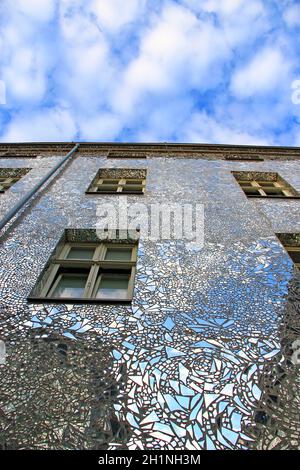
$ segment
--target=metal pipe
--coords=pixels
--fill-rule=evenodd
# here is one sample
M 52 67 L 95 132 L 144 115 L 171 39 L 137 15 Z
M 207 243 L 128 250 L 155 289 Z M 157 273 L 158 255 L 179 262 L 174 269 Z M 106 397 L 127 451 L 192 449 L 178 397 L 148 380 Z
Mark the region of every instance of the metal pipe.
M 48 172 L 46 176 L 45 176 L 35 185 L 33 189 L 28 192 L 22 199 L 15 204 L 0 222 L 0 230 L 2 230 L 6 225 L 27 202 L 41 187 L 68 159 L 76 152 L 80 145 L 78 142 L 73 148 L 55 167 Z

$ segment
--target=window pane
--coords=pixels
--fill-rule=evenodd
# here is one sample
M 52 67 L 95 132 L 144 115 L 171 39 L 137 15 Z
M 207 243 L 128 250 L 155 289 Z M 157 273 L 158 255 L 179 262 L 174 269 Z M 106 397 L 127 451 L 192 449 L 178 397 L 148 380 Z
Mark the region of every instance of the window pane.
M 258 184 L 262 187 L 270 187 L 274 186 L 274 182 L 270 181 L 263 182 L 259 181 Z
M 289 250 L 288 252 L 290 256 L 294 262 L 295 263 L 300 263 L 300 250 L 298 251 Z
M 110 184 L 110 185 L 114 184 L 118 185 L 119 181 L 118 179 L 103 179 L 102 182 L 102 184 Z M 99 184 L 101 184 L 101 178 L 99 181 Z
M 281 189 L 280 188 L 272 187 L 274 188 L 267 187 L 269 188 L 264 188 L 265 193 L 268 195 L 273 195 L 284 196 L 284 195 Z
M 135 193 L 142 193 L 143 191 L 143 187 L 139 185 L 124 185 L 122 188 L 122 192 Z
M 101 278 L 100 284 L 98 290 L 96 294 L 96 298 L 111 299 L 126 299 L 127 297 L 129 279 L 129 275 L 115 275 L 103 274 Z
M 105 259 L 106 260 L 111 260 L 130 261 L 131 259 L 132 252 L 132 248 L 108 248 L 106 252 Z
M 126 182 L 126 184 L 137 184 L 141 185 L 143 180 L 141 179 L 127 179 Z
M 74 298 L 78 298 L 82 297 L 84 292 L 85 286 L 87 279 L 88 275 L 80 275 L 76 276 L 67 274 L 63 274 L 60 281 L 54 291 L 52 297 Z
M 97 192 L 117 192 L 118 186 L 116 185 L 99 185 L 97 188 Z
M 244 188 L 244 190 L 245 194 L 251 196 L 256 195 L 260 196 L 261 195 L 258 190 L 253 187 L 251 188 L 246 187 L 248 188 Z
M 67 259 L 77 259 L 90 260 L 94 257 L 93 256 L 95 249 L 93 248 L 83 248 L 71 247 L 71 249 L 67 257 Z

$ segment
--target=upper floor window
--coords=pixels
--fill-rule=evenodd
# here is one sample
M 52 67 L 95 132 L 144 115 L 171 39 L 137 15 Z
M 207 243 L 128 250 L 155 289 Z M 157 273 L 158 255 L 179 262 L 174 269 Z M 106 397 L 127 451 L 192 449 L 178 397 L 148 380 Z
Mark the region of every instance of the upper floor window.
M 3 193 L 22 178 L 30 169 L 26 168 L 0 168 L 0 193 Z
M 22 153 L 13 151 L 5 151 L 1 153 L 0 154 L 0 158 L 37 158 L 37 155 L 35 154 L 31 154 L 31 153 L 27 151 Z
M 298 246 L 285 246 L 285 248 L 297 268 L 300 269 L 300 245 Z
M 107 158 L 116 159 L 143 159 L 147 158 L 147 152 L 139 152 L 134 150 L 130 150 L 126 149 L 128 150 L 112 150 L 108 151 L 107 156 Z
M 86 192 L 90 194 L 144 194 L 146 185 L 146 170 L 140 169 L 101 169 L 97 174 Z
M 278 233 L 277 236 L 284 247 L 297 268 L 300 269 L 300 233 Z
M 265 159 L 258 155 L 240 154 L 228 154 L 230 155 L 225 155 L 225 160 L 234 161 L 262 161 Z
M 137 243 L 132 241 L 114 240 L 97 242 L 83 241 L 70 241 L 66 240 L 57 248 L 56 252 L 49 261 L 45 271 L 29 298 L 30 301 L 41 300 L 68 302 L 107 302 L 111 303 L 128 302 L 132 301 L 137 255 Z
M 300 194 L 282 178 L 277 173 L 271 172 L 232 172 L 237 181 L 247 196 L 248 197 L 286 198 L 299 198 Z

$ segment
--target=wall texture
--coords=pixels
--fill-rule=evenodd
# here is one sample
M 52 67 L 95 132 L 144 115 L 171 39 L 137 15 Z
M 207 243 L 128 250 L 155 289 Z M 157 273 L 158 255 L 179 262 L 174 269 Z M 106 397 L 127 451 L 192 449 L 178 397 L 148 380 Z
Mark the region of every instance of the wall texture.
M 295 159 L 272 159 L 260 162 L 225 161 L 221 159 L 155 156 L 144 159 L 107 159 L 105 154 L 81 155 L 80 151 L 15 220 L 2 236 L 0 295 L 0 338 L 6 343 L 6 363 L 0 367 L 0 447 L 5 448 L 95 449 L 128 449 L 195 449 L 300 448 L 299 368 L 291 362 L 292 343 L 300 337 L 299 302 L 300 275 L 276 237 L 276 232 L 300 232 L 300 200 L 247 199 L 230 171 L 275 171 L 300 192 L 299 162 Z M 28 304 L 27 297 L 66 228 L 96 228 L 98 206 L 105 202 L 118 203 L 118 196 L 86 195 L 86 190 L 100 168 L 126 168 L 147 169 L 147 187 L 145 196 L 128 196 L 128 202 L 160 203 L 173 202 L 205 204 L 205 243 L 202 249 L 191 250 L 184 240 L 145 240 L 141 232 L 134 296 L 132 305 L 92 305 Z M 32 168 L 25 176 L 0 198 L 0 209 L 2 215 L 62 157 L 57 154 L 34 158 L 6 158 L 0 160 L 0 167 Z

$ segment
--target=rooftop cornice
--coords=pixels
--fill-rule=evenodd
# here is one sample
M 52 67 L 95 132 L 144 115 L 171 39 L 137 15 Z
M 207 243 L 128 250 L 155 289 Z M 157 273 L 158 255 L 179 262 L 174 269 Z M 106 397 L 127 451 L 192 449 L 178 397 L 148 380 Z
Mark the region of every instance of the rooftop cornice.
M 78 152 L 80 155 L 100 153 L 112 157 L 120 152 L 126 157 L 129 157 L 131 153 L 138 157 L 144 154 L 150 156 L 161 155 L 166 156 L 203 158 L 207 157 L 216 158 L 224 158 L 229 155 L 244 156 L 251 156 L 255 155 L 268 158 L 296 158 L 300 157 L 300 147 L 268 146 L 244 145 L 218 144 L 188 143 L 125 143 L 103 142 L 81 142 Z M 15 157 L 45 154 L 62 154 L 68 151 L 74 146 L 74 142 L 26 142 L 22 143 L 0 143 L 0 156 L 5 157 L 5 153 L 9 151 L 9 157 L 12 158 L 11 153 L 15 152 Z

